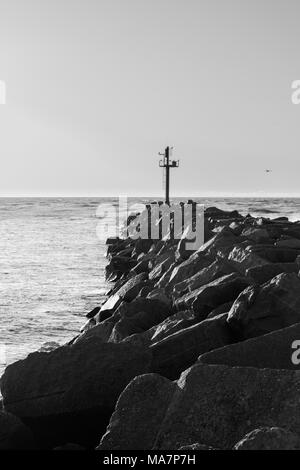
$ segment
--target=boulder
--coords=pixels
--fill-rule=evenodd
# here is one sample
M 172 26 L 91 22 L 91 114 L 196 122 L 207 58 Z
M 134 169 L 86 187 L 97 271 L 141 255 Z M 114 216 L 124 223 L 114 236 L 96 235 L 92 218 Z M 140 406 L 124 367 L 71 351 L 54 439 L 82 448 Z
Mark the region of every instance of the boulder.
M 143 332 L 160 323 L 172 313 L 168 304 L 164 301 L 157 299 L 150 299 L 139 297 L 129 303 L 122 303 L 112 318 L 107 321 L 114 321 L 114 326 L 109 341 L 114 342 L 120 341 L 133 334 Z
M 132 277 L 126 282 L 124 284 L 116 293 L 115 296 L 122 300 L 123 301 L 129 302 L 135 299 L 143 286 L 144 283 L 147 278 L 147 274 L 145 273 L 141 273 Z M 103 311 L 102 308 L 101 311 Z
M 272 263 L 288 263 L 295 262 L 296 258 L 300 253 L 300 249 L 295 249 L 275 246 L 265 245 L 255 245 L 249 248 L 252 252 Z
M 105 450 L 157 449 L 172 450 L 198 442 L 204 445 L 220 449 L 230 449 L 252 430 L 266 426 L 283 428 L 296 434 L 300 434 L 300 415 L 297 411 L 299 407 L 300 385 L 300 371 L 246 368 L 232 368 L 224 366 L 197 365 L 185 371 L 177 382 L 172 382 L 157 375 L 147 374 L 139 377 L 129 384 L 120 397 L 106 434 L 104 435 L 98 448 Z
M 197 360 L 199 354 L 212 350 L 231 343 L 232 339 L 231 333 L 226 322 L 227 314 L 224 314 L 209 320 L 205 320 L 189 327 L 176 332 L 150 346 L 153 358 L 151 367 L 151 371 L 158 373 L 172 380 L 177 379 L 182 371 L 194 364 Z
M 235 246 L 229 254 L 228 256 L 228 260 L 234 270 L 239 272 L 240 274 L 245 275 L 247 269 L 268 264 L 270 262 L 265 259 L 251 250 L 251 246 Z
M 232 268 L 226 261 L 222 260 L 217 260 L 210 264 L 209 266 L 205 267 L 191 277 L 175 285 L 173 291 L 173 295 L 177 297 L 187 292 L 190 292 L 210 283 L 216 279 L 228 274 L 232 273 Z
M 148 273 L 149 271 L 149 260 L 147 257 L 146 259 L 142 258 L 131 270 L 130 272 L 135 273 L 133 274 Z
M 165 289 L 161 288 L 156 288 L 147 294 L 146 298 L 151 300 L 156 299 L 163 303 L 164 303 L 169 307 L 167 308 L 171 308 L 172 304 L 172 300 L 166 293 Z
M 96 323 L 97 323 L 101 322 L 110 317 L 116 310 L 120 304 L 121 304 L 122 300 L 120 296 L 116 294 L 114 294 L 107 299 L 101 307 L 99 312 L 94 316 Z
M 180 330 L 182 330 L 192 325 L 196 322 L 194 312 L 191 310 L 187 310 L 178 312 L 168 317 L 162 322 L 154 326 L 145 332 L 144 334 L 152 343 L 156 343 L 166 337 L 171 335 Z
M 105 269 L 106 275 L 106 280 L 109 281 L 114 281 L 120 279 L 123 274 L 127 274 L 137 263 L 137 261 L 131 258 L 129 254 L 127 256 L 123 255 L 124 256 L 118 255 L 114 256 L 110 261 L 108 264 Z
M 154 279 L 159 279 L 164 273 L 168 271 L 168 270 L 174 262 L 174 252 L 175 251 L 171 250 L 163 253 L 159 256 L 155 258 L 154 258 L 152 262 L 150 262 L 150 267 L 151 269 L 149 273 L 149 279 L 153 280 Z
M 285 429 L 277 427 L 262 427 L 254 430 L 249 433 L 241 440 L 234 446 L 234 450 L 300 450 L 300 439 L 298 435 Z
M 232 249 L 236 245 L 242 242 L 242 238 L 234 234 L 234 232 L 227 227 L 222 227 L 220 231 L 212 238 L 205 243 L 198 251 L 198 253 L 204 253 L 214 258 L 221 252 L 224 258 Z
M 99 314 L 100 308 L 98 305 L 97 307 L 96 307 L 91 311 L 87 314 L 86 313 L 86 318 L 90 319 L 94 317 L 98 312 Z
M 205 216 L 208 217 L 215 219 L 239 219 L 243 219 L 243 216 L 237 211 L 236 210 L 232 211 L 226 211 L 213 206 L 205 209 Z
M 229 313 L 227 320 L 231 328 L 235 330 L 242 340 L 268 333 L 275 330 L 281 329 L 296 323 L 300 322 L 300 280 L 295 273 L 284 273 L 275 277 L 270 281 L 260 286 L 251 286 L 245 289 L 239 296 L 234 303 Z
M 279 240 L 274 244 L 278 247 L 290 248 L 295 249 L 300 249 L 300 240 L 297 238 L 283 238 Z
M 190 293 L 184 295 L 175 301 L 175 308 L 178 310 L 193 309 L 199 321 L 205 319 L 212 310 L 225 303 L 235 300 L 242 291 L 249 285 L 249 281 L 244 277 L 239 276 L 237 273 L 233 273 L 221 277 L 200 288 L 195 290 Z
M 190 258 L 176 266 L 172 270 L 172 265 L 170 269 L 171 269 L 170 275 L 166 287 L 171 291 L 175 285 L 192 276 L 199 271 L 204 268 L 210 265 L 213 261 L 213 259 L 209 257 L 205 254 L 202 254 L 197 252 L 190 256 Z M 157 287 L 164 287 L 160 281 Z
M 226 346 L 204 354 L 199 357 L 199 362 L 209 364 L 222 364 L 230 366 L 235 366 L 278 369 L 300 369 L 300 341 L 298 347 L 294 341 L 300 338 L 300 322 L 289 327 L 261 336 Z
M 164 419 L 173 394 L 177 388 L 176 384 L 171 382 L 167 379 L 156 374 L 145 374 L 133 379 L 120 396 L 106 432 L 102 438 L 97 450 L 150 450 L 154 447 L 157 436 L 157 431 Z
M 255 243 L 271 243 L 271 241 L 269 233 L 265 228 L 261 228 L 250 227 L 243 229 L 242 236 Z
M 9 413 L 0 410 L 0 450 L 25 450 L 32 449 L 36 448 L 33 436 L 29 428 L 25 426 L 19 418 Z
M 270 280 L 279 274 L 284 273 L 298 273 L 299 268 L 296 262 L 292 263 L 272 263 L 253 267 L 246 270 L 246 277 L 250 279 L 255 283 L 262 284 Z
M 151 353 L 143 347 L 138 347 L 129 343 L 116 344 L 104 343 L 95 337 L 69 346 L 63 346 L 49 353 L 32 353 L 25 359 L 8 366 L 0 382 L 3 399 L 4 409 L 18 416 L 32 431 L 40 447 L 52 448 L 69 442 L 73 442 L 88 447 L 94 447 L 101 428 L 104 430 L 120 393 L 132 378 L 149 370 L 151 359 Z
M 96 338 L 100 341 L 104 342 L 108 342 L 115 324 L 114 322 L 109 319 L 108 319 L 100 323 L 92 325 L 88 328 L 84 329 L 81 334 L 74 339 L 73 344 L 84 341 L 88 340 L 90 338 Z

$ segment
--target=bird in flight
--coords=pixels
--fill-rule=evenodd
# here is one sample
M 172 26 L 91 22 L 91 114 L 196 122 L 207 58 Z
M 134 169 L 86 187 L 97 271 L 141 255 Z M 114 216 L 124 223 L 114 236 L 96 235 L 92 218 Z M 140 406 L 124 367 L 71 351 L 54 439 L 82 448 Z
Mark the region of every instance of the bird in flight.
M 273 171 L 269 169 L 266 169 L 265 172 L 267 173 L 271 173 Z

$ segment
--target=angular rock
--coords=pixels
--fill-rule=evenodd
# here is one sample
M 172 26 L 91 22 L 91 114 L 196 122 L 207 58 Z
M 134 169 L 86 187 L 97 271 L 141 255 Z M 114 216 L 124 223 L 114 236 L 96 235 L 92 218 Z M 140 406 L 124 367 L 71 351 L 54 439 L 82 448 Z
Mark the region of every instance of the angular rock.
M 230 253 L 233 247 L 238 244 L 243 240 L 241 237 L 235 235 L 232 230 L 224 226 L 217 234 L 203 245 L 198 251 L 198 253 L 202 253 L 215 258 L 221 251 L 223 257 Z
M 164 302 L 160 300 L 143 298 L 138 297 L 133 302 L 121 304 L 117 311 L 114 315 L 112 319 L 108 319 L 108 321 L 113 320 L 115 324 L 109 340 L 111 342 L 118 342 L 133 334 L 143 332 L 160 323 L 172 313 L 169 306 Z
M 183 262 L 174 268 L 172 269 L 168 282 L 168 289 L 172 290 L 175 284 L 177 284 L 190 277 L 200 270 L 208 266 L 213 262 L 212 258 L 211 258 L 206 255 L 197 252 L 191 255 L 189 259 Z
M 260 228 L 250 227 L 252 228 L 247 228 L 243 230 L 242 235 L 248 239 L 249 240 L 255 243 L 270 243 L 271 241 L 269 233 L 265 228 Z
M 258 255 L 252 251 L 250 246 L 245 247 L 243 246 L 235 246 L 228 256 L 228 262 L 232 265 L 233 269 L 239 272 L 240 274 L 245 275 L 247 269 L 268 264 L 270 262 Z
M 66 443 L 73 442 L 87 447 L 94 446 L 101 428 L 105 428 L 119 395 L 124 388 L 135 376 L 148 371 L 151 359 L 151 353 L 144 348 L 139 348 L 128 343 L 118 344 L 104 343 L 95 338 L 90 339 L 71 346 L 63 346 L 49 353 L 32 353 L 26 359 L 15 363 L 8 366 L 0 381 L 3 398 L 4 409 L 18 416 L 32 431 L 39 445 L 43 447 L 52 447 Z
M 300 279 L 293 273 L 284 273 L 275 277 L 270 281 L 260 286 L 250 286 L 242 292 L 234 303 L 229 313 L 227 320 L 232 329 L 236 331 L 241 338 L 245 339 L 268 333 L 275 330 L 281 329 L 296 323 L 300 322 Z
M 217 260 L 208 266 L 202 269 L 191 277 L 175 285 L 173 293 L 177 297 L 187 292 L 190 292 L 210 283 L 216 279 L 228 274 L 232 273 L 232 268 L 226 261 L 222 260 Z
M 299 273 L 299 268 L 296 262 L 293 263 L 278 263 L 266 264 L 262 266 L 257 266 L 250 268 L 246 270 L 246 277 L 250 278 L 254 282 L 258 284 L 262 284 L 270 280 L 274 277 L 282 273 Z
M 101 307 L 99 312 L 94 317 L 97 323 L 101 322 L 108 318 L 113 314 L 120 304 L 121 304 L 122 300 L 120 296 L 116 294 L 115 294 L 110 297 L 107 300 Z
M 166 337 L 171 335 L 180 330 L 182 330 L 192 325 L 196 322 L 193 310 L 187 310 L 178 312 L 166 318 L 164 321 L 159 324 L 154 326 L 145 332 L 144 334 L 152 343 L 156 343 Z
M 260 245 L 250 247 L 251 251 L 261 257 L 272 263 L 290 263 L 295 261 L 297 257 L 300 253 L 300 249 L 294 249 L 275 246 L 265 245 L 267 246 Z
M 289 327 L 261 336 L 226 346 L 204 354 L 199 357 L 199 362 L 209 364 L 221 364 L 231 366 L 280 369 L 300 369 L 300 341 L 298 347 L 294 341 L 300 340 L 300 322 Z
M 285 248 L 300 249 L 300 240 L 296 238 L 282 238 L 275 243 L 275 245 L 282 248 L 283 247 Z
M 148 450 L 153 448 L 157 435 L 157 431 L 164 419 L 173 394 L 178 387 L 168 380 L 156 374 L 146 374 L 135 378 L 125 389 L 118 400 L 115 411 L 112 416 L 108 427 L 97 449 L 100 450 Z M 137 438 L 137 429 L 139 434 Z
M 80 342 L 85 341 L 92 337 L 96 338 L 100 341 L 104 342 L 108 342 L 115 324 L 114 322 L 109 319 L 107 320 L 102 322 L 98 324 L 95 324 L 89 328 L 84 330 L 81 334 L 74 339 L 73 344 Z
M 162 254 L 159 258 L 159 262 L 153 263 L 152 269 L 149 273 L 149 279 L 153 280 L 154 279 L 159 279 L 163 274 L 167 272 L 174 262 L 174 256 L 173 252 L 167 252 Z
M 97 307 L 96 307 L 86 315 L 86 318 L 90 319 L 94 317 L 98 312 L 99 314 L 100 308 L 98 305 Z
M 113 257 L 110 262 L 106 267 L 105 269 L 106 275 L 106 280 L 109 281 L 114 281 L 120 279 L 123 274 L 127 274 L 137 263 L 134 259 L 130 258 L 130 256 L 122 256 L 118 255 Z
M 158 289 L 153 289 L 152 291 L 148 293 L 146 298 L 152 300 L 150 299 L 155 299 L 160 301 L 161 302 L 165 303 L 168 307 L 169 308 L 171 308 L 172 304 L 172 299 L 166 294 L 165 289 L 161 288 L 161 289 L 156 288 Z
M 221 277 L 212 282 L 181 297 L 175 301 L 175 309 L 180 310 L 188 309 L 192 308 L 196 314 L 197 318 L 201 321 L 207 317 L 209 313 L 217 307 L 227 302 L 234 301 L 243 290 L 249 285 L 249 281 L 244 277 L 239 276 L 237 273 L 233 273 Z
M 147 277 L 146 273 L 141 273 L 132 277 L 116 292 L 115 296 L 120 298 L 123 301 L 129 302 L 135 299 L 143 286 L 144 282 L 147 278 Z M 100 311 L 103 311 L 102 307 Z
M 205 320 L 201 322 L 170 335 L 155 344 L 151 345 L 150 349 L 152 353 L 153 358 L 151 367 L 151 371 L 158 373 L 172 380 L 177 379 L 182 371 L 194 364 L 197 360 L 199 354 L 221 347 L 232 342 L 232 338 L 230 330 L 226 322 L 227 314 L 224 314 L 209 320 Z
M 263 428 L 256 429 L 249 433 L 240 441 L 234 446 L 234 450 L 300 450 L 300 439 L 298 435 L 285 429 L 277 427 L 261 427 Z

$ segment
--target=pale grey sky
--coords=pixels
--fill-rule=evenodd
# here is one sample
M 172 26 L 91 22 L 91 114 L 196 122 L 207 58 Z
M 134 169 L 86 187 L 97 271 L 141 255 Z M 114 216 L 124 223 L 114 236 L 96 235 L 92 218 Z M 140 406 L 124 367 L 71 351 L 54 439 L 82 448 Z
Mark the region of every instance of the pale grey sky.
M 260 195 L 283 194 L 300 195 L 300 106 L 291 104 L 291 82 L 300 78 L 299 44 L 300 40 L 300 2 L 296 0 L 0 0 L 0 79 L 7 82 L 7 105 L 0 105 L 0 195 L 159 195 L 162 191 L 162 177 L 157 155 L 166 145 L 175 146 L 174 158 L 181 158 L 181 168 L 172 171 L 171 195 Z M 270 167 L 273 173 L 264 173 Z

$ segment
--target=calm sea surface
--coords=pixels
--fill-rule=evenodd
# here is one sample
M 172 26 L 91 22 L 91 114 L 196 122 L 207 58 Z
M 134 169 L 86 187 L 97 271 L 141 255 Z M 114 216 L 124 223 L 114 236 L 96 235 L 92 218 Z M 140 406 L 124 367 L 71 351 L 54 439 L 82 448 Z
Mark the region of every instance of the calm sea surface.
M 105 234 L 97 233 L 99 218 L 98 206 L 106 208 L 109 225 L 113 220 L 113 211 L 110 212 L 109 205 L 117 205 L 117 198 L 0 198 L 0 376 L 6 364 L 25 357 L 30 352 L 40 348 L 45 343 L 53 343 L 62 344 L 76 335 L 85 321 L 85 314 L 104 300 L 104 296 L 109 287 L 104 280 L 105 258 Z M 292 220 L 300 220 L 300 199 L 201 199 L 196 200 L 208 206 L 214 205 L 226 209 L 238 209 L 244 216 L 248 213 L 272 218 L 280 216 L 287 216 Z M 135 202 L 144 202 L 148 199 L 136 199 Z

